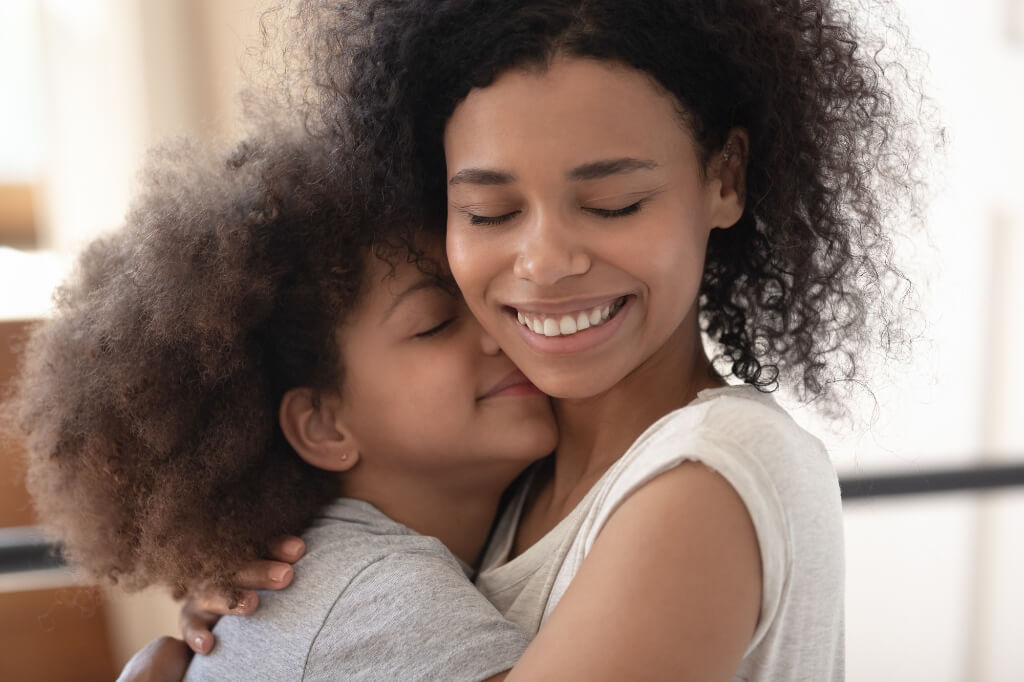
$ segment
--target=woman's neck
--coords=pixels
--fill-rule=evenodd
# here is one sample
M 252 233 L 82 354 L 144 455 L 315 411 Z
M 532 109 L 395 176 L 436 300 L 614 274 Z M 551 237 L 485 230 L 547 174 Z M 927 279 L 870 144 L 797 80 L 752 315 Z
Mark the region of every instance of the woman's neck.
M 725 385 L 723 381 L 714 371 L 702 347 L 695 321 L 684 323 L 662 348 L 639 367 L 603 394 L 583 399 L 561 399 L 554 401 L 559 430 L 559 442 L 549 486 L 549 504 L 567 514 L 605 472 L 649 426 L 666 414 L 691 402 L 702 389 Z

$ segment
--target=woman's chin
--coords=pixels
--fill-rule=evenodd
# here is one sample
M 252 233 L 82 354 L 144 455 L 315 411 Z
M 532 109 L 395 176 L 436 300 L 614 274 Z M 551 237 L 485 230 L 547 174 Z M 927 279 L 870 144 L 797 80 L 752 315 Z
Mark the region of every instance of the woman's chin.
M 531 376 L 525 369 L 524 372 L 538 388 L 553 399 L 564 400 L 583 400 L 601 395 L 616 385 L 619 379 L 604 376 L 604 372 L 582 371 L 578 372 L 566 370 L 561 371 L 545 368 L 535 373 L 544 375 L 543 380 L 538 376 Z

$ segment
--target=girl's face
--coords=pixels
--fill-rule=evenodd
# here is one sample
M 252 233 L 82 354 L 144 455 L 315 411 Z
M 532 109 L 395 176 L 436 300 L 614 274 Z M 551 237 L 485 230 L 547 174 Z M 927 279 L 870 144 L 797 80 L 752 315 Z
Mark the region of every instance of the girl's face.
M 731 226 L 742 214 L 742 202 L 712 177 L 703 176 L 697 148 L 680 115 L 678 102 L 642 72 L 610 62 L 560 57 L 545 71 L 514 69 L 504 73 L 489 86 L 472 91 L 454 110 L 445 130 L 448 191 L 447 249 L 451 268 L 471 310 L 513 360 L 544 392 L 557 397 L 589 397 L 607 390 L 658 353 L 682 352 L 687 342 L 699 344 L 697 302 L 708 235 L 713 228 Z
M 338 333 L 345 374 L 341 396 L 340 421 L 357 437 L 363 466 L 429 476 L 452 471 L 473 472 L 472 462 L 490 467 L 503 462 L 516 465 L 513 476 L 526 464 L 553 451 L 557 435 L 548 397 L 530 383 L 474 319 L 452 285 L 447 288 L 398 256 L 394 267 L 371 256 L 365 295 Z M 444 259 L 440 247 L 428 254 Z

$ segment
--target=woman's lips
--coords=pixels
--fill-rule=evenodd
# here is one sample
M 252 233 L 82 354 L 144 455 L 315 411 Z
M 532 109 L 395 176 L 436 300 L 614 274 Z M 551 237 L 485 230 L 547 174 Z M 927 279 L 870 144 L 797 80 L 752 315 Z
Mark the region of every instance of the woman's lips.
M 627 296 L 621 296 L 584 308 L 553 313 L 535 312 L 519 307 L 511 308 L 515 311 L 518 323 L 541 336 L 569 336 L 606 323 L 626 304 Z
M 563 328 L 559 318 L 559 327 L 556 331 L 548 321 L 544 320 L 545 327 L 539 327 L 536 319 L 531 319 L 529 315 L 524 314 L 525 321 L 520 321 L 518 311 L 513 308 L 506 308 L 509 321 L 514 325 L 521 339 L 533 350 L 545 354 L 561 355 L 587 351 L 604 343 L 614 336 L 633 307 L 636 297 L 632 295 L 625 295 L 613 301 L 605 314 L 603 307 L 597 324 L 592 324 L 581 329 Z M 540 332 L 535 331 L 534 327 L 538 327 Z

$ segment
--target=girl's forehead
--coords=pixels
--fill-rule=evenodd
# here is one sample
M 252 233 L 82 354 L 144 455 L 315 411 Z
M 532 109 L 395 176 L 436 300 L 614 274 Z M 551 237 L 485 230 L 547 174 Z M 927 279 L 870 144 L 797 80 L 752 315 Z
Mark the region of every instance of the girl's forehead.
M 396 299 L 411 291 L 428 288 L 455 290 L 443 243 L 439 238 L 431 237 L 420 241 L 412 250 L 403 248 L 374 252 L 368 256 L 364 300 L 370 307 L 388 307 L 394 305 Z

